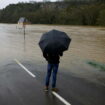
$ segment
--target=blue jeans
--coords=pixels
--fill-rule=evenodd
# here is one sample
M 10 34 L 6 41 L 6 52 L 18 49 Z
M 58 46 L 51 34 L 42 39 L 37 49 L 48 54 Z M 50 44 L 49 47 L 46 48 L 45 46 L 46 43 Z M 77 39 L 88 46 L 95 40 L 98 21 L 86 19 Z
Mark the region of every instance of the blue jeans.
M 50 78 L 52 72 L 53 70 L 52 79 L 52 88 L 55 88 L 56 87 L 56 83 L 57 75 L 59 64 L 48 64 L 47 70 L 46 81 L 45 85 L 48 86 L 49 86 Z

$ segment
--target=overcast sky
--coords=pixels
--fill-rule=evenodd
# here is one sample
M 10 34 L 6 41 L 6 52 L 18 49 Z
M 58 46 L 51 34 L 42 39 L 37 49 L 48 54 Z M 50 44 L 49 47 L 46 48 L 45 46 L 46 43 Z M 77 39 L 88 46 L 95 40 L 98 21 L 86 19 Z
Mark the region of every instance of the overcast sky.
M 35 1 L 44 1 L 42 0 L 0 0 L 0 9 L 5 8 L 7 5 L 20 2 L 24 2 Z M 56 1 L 54 0 L 49 0 L 52 1 Z

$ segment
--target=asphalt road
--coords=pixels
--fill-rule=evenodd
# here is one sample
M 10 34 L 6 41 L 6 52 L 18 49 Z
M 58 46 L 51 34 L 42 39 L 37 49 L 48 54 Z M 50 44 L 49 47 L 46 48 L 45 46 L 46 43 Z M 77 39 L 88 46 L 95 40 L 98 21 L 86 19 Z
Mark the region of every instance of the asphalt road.
M 16 28 L 17 24 L 0 24 L 0 105 L 105 105 L 105 71 L 100 71 L 99 68 L 94 68 L 87 65 L 86 61 L 89 60 L 100 62 L 104 63 L 105 61 L 104 55 L 105 49 L 104 41 L 105 33 L 103 29 L 104 28 L 88 27 L 61 26 L 41 25 L 31 25 L 27 26 L 26 31 L 26 36 L 24 41 L 23 30 L 21 29 Z M 38 45 L 39 40 L 42 34 L 52 29 L 57 29 L 66 32 L 72 38 L 72 42 L 68 51 L 64 53 L 64 55 L 61 59 L 60 67 L 59 69 L 57 81 L 57 87 L 59 88 L 59 92 L 57 93 L 52 93 L 51 88 L 50 89 L 47 93 L 43 91 L 44 86 L 46 71 L 46 62 L 42 55 L 42 53 Z M 13 59 L 18 58 L 16 59 L 20 62 L 17 62 Z
M 47 93 L 43 91 L 44 86 L 44 82 L 46 71 L 46 65 L 41 65 L 43 66 L 38 67 L 38 65 L 33 62 L 28 61 L 18 61 L 32 73 L 36 76 L 34 77 L 33 77 L 27 72 L 14 60 L 13 61 L 9 61 L 9 62 L 5 64 L 0 66 L 0 105 L 105 105 L 105 87 L 102 85 L 92 82 L 89 81 L 85 79 L 76 77 L 76 76 L 69 72 L 70 73 L 61 72 L 59 69 L 58 75 L 57 86 L 59 89 L 58 95 L 65 99 L 69 104 L 66 104 L 52 93 L 52 92 L 50 89 Z

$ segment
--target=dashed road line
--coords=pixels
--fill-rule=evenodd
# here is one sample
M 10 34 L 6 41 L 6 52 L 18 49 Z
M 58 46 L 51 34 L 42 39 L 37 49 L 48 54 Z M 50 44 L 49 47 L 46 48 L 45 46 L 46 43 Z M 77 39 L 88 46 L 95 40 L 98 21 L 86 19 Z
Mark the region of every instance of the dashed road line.
M 52 92 L 53 95 L 57 98 L 63 103 L 66 105 L 72 105 L 68 102 L 57 93 L 56 92 Z M 13 60 L 17 62 L 16 63 L 22 67 L 26 72 L 34 78 L 37 77 L 32 73 L 22 64 L 16 59 Z
M 13 60 L 17 62 L 16 63 L 22 67 L 26 72 L 34 78 L 37 77 L 32 73 L 22 64 L 16 59 Z
M 72 105 L 68 102 L 57 93 L 56 92 L 52 92 L 53 95 L 55 96 L 62 102 L 66 105 Z

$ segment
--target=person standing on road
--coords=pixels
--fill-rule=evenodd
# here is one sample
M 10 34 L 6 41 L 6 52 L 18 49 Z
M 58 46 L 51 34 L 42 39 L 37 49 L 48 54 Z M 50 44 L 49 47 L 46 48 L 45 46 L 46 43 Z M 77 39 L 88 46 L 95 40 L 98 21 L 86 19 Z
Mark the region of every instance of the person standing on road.
M 43 52 L 43 54 L 44 58 L 48 61 L 47 72 L 45 84 L 45 91 L 48 91 L 49 88 L 49 84 L 51 75 L 52 73 L 52 91 L 57 91 L 56 85 L 57 75 L 59 65 L 60 61 L 60 56 L 64 56 L 63 55 L 62 51 L 61 53 L 49 53 Z
M 39 47 L 40 47 L 43 53 L 43 55 L 48 62 L 48 65 L 46 79 L 45 86 L 45 90 L 48 91 L 50 79 L 51 73 L 52 75 L 52 90 L 54 91 L 58 90 L 56 88 L 56 81 L 58 69 L 59 66 L 60 56 L 62 56 L 64 51 L 68 50 L 71 40 L 71 38 L 64 32 L 54 29 L 50 31 L 43 34 L 40 39 L 39 43 Z

